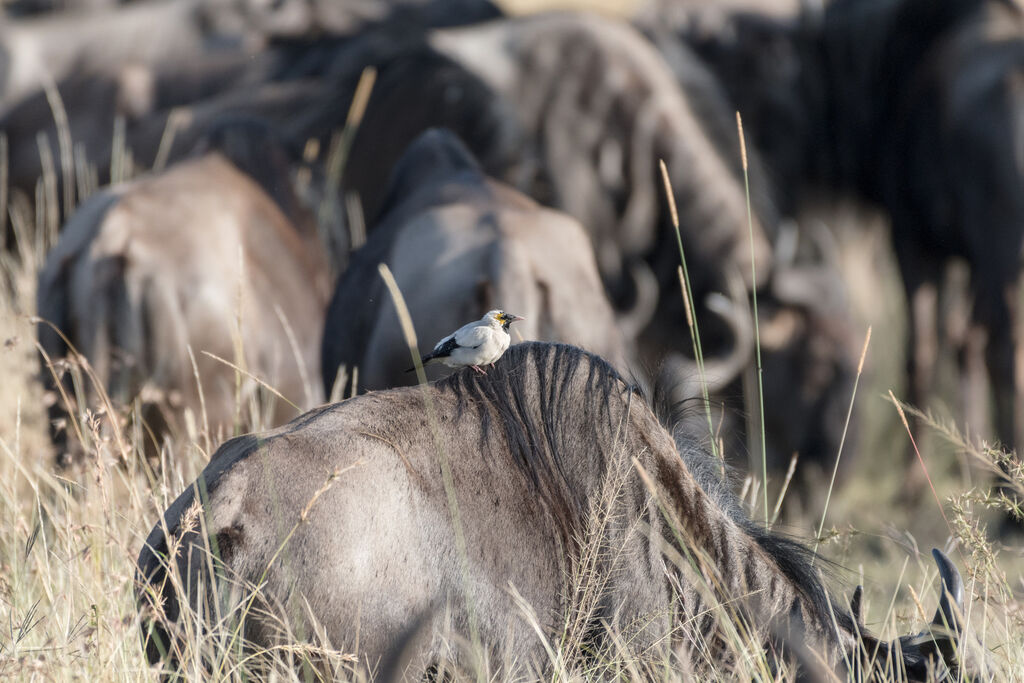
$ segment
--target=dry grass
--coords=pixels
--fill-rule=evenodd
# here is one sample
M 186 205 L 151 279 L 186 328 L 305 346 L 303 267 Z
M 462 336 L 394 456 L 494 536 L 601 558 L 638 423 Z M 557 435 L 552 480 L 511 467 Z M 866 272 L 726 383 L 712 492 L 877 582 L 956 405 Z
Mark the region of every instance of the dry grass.
M 41 211 L 39 224 L 28 220 L 29 212 L 11 203 L 20 253 L 0 252 L 0 592 L 0 677 L 15 680 L 152 680 L 156 670 L 149 667 L 142 650 L 134 587 L 134 563 L 144 539 L 163 511 L 205 466 L 210 453 L 209 436 L 200 429 L 164 448 L 158 469 L 141 459 L 138 435 L 121 430 L 124 415 L 79 415 L 82 428 L 93 437 L 86 461 L 74 471 L 54 471 L 33 325 L 36 272 L 56 232 L 56 211 Z M 996 681 L 1024 680 L 1024 554 L 1018 537 L 1011 546 L 992 540 L 986 526 L 996 520 L 1006 502 L 988 493 L 992 463 L 1003 456 L 977 441 L 963 438 L 950 419 L 932 419 L 932 436 L 921 450 L 940 501 L 927 494 L 910 501 L 899 496 L 908 440 L 887 391 L 901 397 L 903 310 L 897 274 L 883 233 L 876 231 L 842 244 L 843 269 L 862 330 L 871 325 L 875 331 L 857 401 L 860 420 L 856 452 L 843 454 L 852 462 L 824 510 L 828 481 L 787 509 L 784 529 L 807 539 L 825 518 L 819 552 L 846 568 L 835 594 L 847 600 L 854 584 L 865 584 L 864 618 L 869 628 L 885 638 L 918 631 L 937 600 L 935 571 L 927 551 L 934 546 L 948 548 L 967 579 L 969 622 L 989 656 Z M 282 624 L 283 645 L 267 657 L 253 659 L 241 654 L 237 624 L 257 604 L 242 600 L 240 609 L 221 615 L 221 627 L 205 634 L 187 623 L 184 677 L 199 680 L 236 680 L 252 674 L 281 679 L 352 678 L 351 654 L 311 644 Z M 596 577 L 586 571 L 606 549 L 591 544 L 573 584 L 578 603 L 562 634 L 548 634 L 550 679 L 602 678 L 687 680 L 688 675 L 661 661 L 635 662 L 618 633 L 611 633 L 605 653 L 583 653 L 577 628 L 593 605 Z M 762 653 L 738 628 L 731 638 L 737 663 L 714 672 L 721 678 L 772 679 Z M 608 512 L 597 508 L 593 517 L 595 539 Z M 758 486 L 749 486 L 749 498 L 762 506 Z M 509 0 L 520 12 L 529 9 L 530 0 Z M 39 198 L 55 193 L 51 178 Z M 521 618 L 532 619 L 530 606 L 523 603 Z M 622 0 L 609 0 L 609 7 L 621 9 Z M 288 662 L 309 663 L 292 669 Z
M 4 255 L 0 301 L 0 372 L 5 381 L 0 396 L 0 656 L 0 675 L 17 679 L 152 679 L 140 646 L 138 613 L 134 600 L 134 562 L 144 538 L 164 508 L 190 483 L 208 460 L 202 433 L 165 449 L 159 477 L 154 477 L 138 456 L 131 434 L 126 434 L 128 456 L 122 455 L 104 415 L 85 416 L 83 427 L 94 434 L 94 445 L 86 462 L 76 471 L 56 473 L 46 433 L 42 391 L 36 379 L 39 369 L 30 317 L 34 309 L 34 282 L 40 254 L 30 252 L 17 259 Z M 898 353 L 884 334 L 869 356 L 866 384 L 861 397 L 867 434 L 861 449 L 888 442 L 886 449 L 861 454 L 833 495 L 820 551 L 848 569 L 845 585 L 866 584 L 865 614 L 869 628 L 888 637 L 921 629 L 921 605 L 930 610 L 937 602 L 935 572 L 926 551 L 932 546 L 949 547 L 951 537 L 960 541 L 952 557 L 964 569 L 971 597 L 969 617 L 997 669 L 997 680 L 1017 680 L 1024 668 L 1021 550 L 991 542 L 984 528 L 1002 502 L 989 496 L 979 473 L 990 466 L 997 454 L 967 442 L 949 423 L 934 423 L 935 441 L 951 444 L 924 454 L 944 507 L 945 518 L 930 495 L 912 503 L 896 499 L 892 462 L 901 461 L 906 445 L 894 407 L 881 397 L 888 386 L 879 378 L 899 376 L 884 369 Z M 615 677 L 680 679 L 685 673 L 628 658 L 625 645 L 613 636 L 611 650 L 584 664 L 568 623 L 564 638 L 551 641 L 552 677 Z M 238 650 L 237 613 L 224 615 L 224 629 L 191 638 L 186 677 L 208 678 L 198 667 L 196 654 L 213 662 L 213 678 L 236 679 L 245 671 L 268 675 L 266 660 L 244 659 Z M 320 648 L 292 635 L 270 664 L 283 679 L 311 674 L 312 668 L 293 670 L 282 661 L 315 661 L 322 674 L 351 677 L 351 654 Z M 739 670 L 720 671 L 722 677 L 769 678 L 762 655 L 736 631 Z M 812 503 L 786 520 L 788 529 L 807 538 L 822 514 Z M 593 592 L 582 575 L 578 577 L 582 611 Z M 889 430 L 896 423 L 888 441 L 873 434 Z M 969 470 L 974 478 L 973 485 L 962 478 Z M 885 321 L 872 321 L 878 329 L 886 330 Z

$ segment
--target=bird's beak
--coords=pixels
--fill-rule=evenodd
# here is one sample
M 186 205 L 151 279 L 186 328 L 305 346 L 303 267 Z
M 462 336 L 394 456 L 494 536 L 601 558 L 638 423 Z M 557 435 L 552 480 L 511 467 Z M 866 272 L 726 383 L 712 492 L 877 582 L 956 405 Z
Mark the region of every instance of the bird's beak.
M 525 318 L 516 315 L 508 314 L 507 313 L 508 320 L 509 318 L 509 323 L 525 320 Z

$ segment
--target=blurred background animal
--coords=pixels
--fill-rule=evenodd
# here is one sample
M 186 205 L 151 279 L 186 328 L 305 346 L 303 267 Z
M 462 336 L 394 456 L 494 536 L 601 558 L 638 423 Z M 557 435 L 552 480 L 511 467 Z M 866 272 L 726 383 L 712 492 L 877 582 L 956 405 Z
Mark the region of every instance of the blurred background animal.
M 795 259 L 775 264 L 780 236 L 778 204 L 756 146 L 749 146 L 746 162 L 752 177 L 753 234 L 749 230 L 732 101 L 713 73 L 692 51 L 673 70 L 641 33 L 622 22 L 581 13 L 553 13 L 433 30 L 496 15 L 484 2 L 473 11 L 430 14 L 431 20 L 413 19 L 398 6 L 379 22 L 358 22 L 351 27 L 312 12 L 306 26 L 334 27 L 315 34 L 256 18 L 259 8 L 239 9 L 241 19 L 202 24 L 208 27 L 235 27 L 233 48 L 205 37 L 207 49 L 190 62 L 150 60 L 140 77 L 96 67 L 69 75 L 58 89 L 64 97 L 72 140 L 80 141 L 83 165 L 63 150 L 80 144 L 61 140 L 46 91 L 21 100 L 0 123 L 10 132 L 11 182 L 24 197 L 42 191 L 49 206 L 72 205 L 91 183 L 131 176 L 134 166 L 163 168 L 184 157 L 215 122 L 227 116 L 261 116 L 295 140 L 308 141 L 303 156 L 321 179 L 317 218 L 334 273 L 344 269 L 350 251 L 382 224 L 388 180 L 402 152 L 423 130 L 443 125 L 463 140 L 486 173 L 580 220 L 590 239 L 602 284 L 623 337 L 632 341 L 637 377 L 662 377 L 675 386 L 677 401 L 701 397 L 677 270 L 680 261 L 657 161 L 665 160 L 679 210 L 680 238 L 687 255 L 694 307 L 717 413 L 730 415 L 727 450 L 734 462 L 745 462 L 751 435 L 759 432 L 752 407 L 754 384 L 742 378 L 754 365 L 745 301 L 756 291 L 768 316 L 759 322 L 777 333 L 763 350 L 772 386 L 792 387 L 801 400 L 767 404 L 766 421 L 787 427 L 767 431 L 768 462 L 781 471 L 795 450 L 826 468 L 838 449 L 837 417 L 820 420 L 846 399 L 853 362 L 846 347 L 811 340 L 843 316 L 842 297 L 829 298 L 831 307 L 806 305 L 814 299 L 772 283 L 793 280 Z M 349 109 L 367 67 L 376 71 L 368 101 L 356 127 L 348 130 Z M 109 119 L 123 118 L 123 150 L 103 131 Z M 783 360 L 812 347 L 819 350 L 807 364 Z M 51 182 L 39 182 L 46 163 L 60 168 Z M 714 292 L 725 294 L 730 304 L 706 307 Z M 40 153 L 38 133 L 45 132 L 51 161 Z M 811 382 L 792 374 L 816 363 Z M 56 229 L 59 211 L 44 217 Z
M 329 395 L 341 368 L 351 391 L 354 369 L 358 368 L 357 390 L 367 391 L 415 383 L 416 377 L 403 372 L 412 360 L 395 308 L 378 271 L 378 263 L 388 264 L 407 303 L 422 351 L 466 321 L 498 306 L 525 318 L 511 329 L 513 340 L 532 339 L 572 342 L 601 355 L 625 373 L 632 348 L 616 326 L 614 313 L 602 289 L 590 241 L 579 222 L 555 210 L 543 208 L 519 192 L 487 177 L 462 143 L 451 132 L 443 129 L 426 131 L 412 143 L 395 168 L 380 224 L 371 229 L 366 245 L 353 255 L 351 264 L 336 286 L 324 329 L 322 369 L 325 390 Z M 450 371 L 435 365 L 427 368 L 428 377 L 435 378 Z
M 958 359 L 961 386 L 954 400 L 973 433 L 1014 447 L 1021 442 L 1022 389 L 1017 362 L 1020 259 L 1024 235 L 1024 163 L 1019 152 L 1024 138 L 1019 80 L 1024 64 L 1024 18 L 1018 5 L 1000 0 L 836 0 L 823 9 L 780 17 L 749 11 L 724 17 L 711 29 L 699 20 L 685 21 L 675 32 L 663 22 L 648 21 L 645 29 L 668 56 L 691 48 L 710 66 L 743 116 L 767 166 L 780 211 L 787 216 L 827 199 L 853 198 L 882 208 L 891 223 L 891 236 L 906 295 L 909 322 L 905 351 L 910 403 L 922 408 L 930 407 L 941 346 L 951 345 Z M 969 266 L 969 311 L 961 323 L 954 298 L 939 300 L 950 262 L 960 260 Z M 921 490 L 920 469 L 913 467 L 909 489 Z M 914 421 L 915 431 L 921 439 L 922 422 Z
M 158 447 L 168 429 L 181 434 L 184 412 L 213 439 L 253 422 L 254 409 L 277 423 L 320 401 L 318 344 L 328 286 L 328 272 L 314 223 L 291 191 L 290 156 L 263 123 L 237 120 L 213 129 L 196 157 L 164 171 L 113 187 L 90 198 L 72 217 L 40 273 L 38 290 L 39 340 L 47 362 L 42 375 L 55 393 L 51 418 L 70 417 L 54 436 L 63 453 L 76 447 L 68 443 L 84 409 L 99 410 L 101 389 L 119 408 L 140 399 L 146 443 Z M 80 355 L 95 374 L 98 387 L 66 364 Z M 253 403 L 258 387 L 252 375 L 284 396 L 265 394 L 259 410 Z
M 494 307 L 526 316 L 528 325 L 511 327 L 516 341 L 567 340 L 604 356 L 629 383 L 653 389 L 684 441 L 676 450 L 723 509 L 808 531 L 826 558 L 867 570 L 867 581 L 894 593 L 863 607 L 867 623 L 879 624 L 877 607 L 893 604 L 880 631 L 900 633 L 917 607 L 899 591 L 934 586 L 918 548 L 936 545 L 953 552 L 987 593 L 965 607 L 988 627 L 987 649 L 1019 671 L 1017 576 L 1022 552 L 988 523 L 1013 500 L 990 494 L 974 468 L 1002 463 L 1009 481 L 1020 461 L 988 449 L 989 436 L 1013 444 L 1015 376 L 1013 318 L 1019 251 L 1019 68 L 1023 29 L 1018 0 L 586 0 L 611 14 L 550 9 L 564 0 L 0 0 L 0 375 L 0 517 L 0 565 L 6 620 L 34 625 L 16 647 L 39 657 L 0 659 L 0 671 L 70 669 L 144 668 L 127 610 L 123 563 L 176 491 L 209 464 L 212 472 L 233 459 L 209 458 L 222 437 L 279 425 L 325 399 L 368 393 L 300 420 L 387 404 L 411 359 L 377 266 L 387 262 L 408 300 L 423 347 Z M 348 677 L 349 655 L 291 632 L 270 676 L 220 641 L 215 628 L 174 641 L 244 677 L 290 679 L 295 662 L 325 657 L 335 678 Z M 268 527 L 309 519 L 307 502 L 288 501 L 277 511 L 247 510 L 253 529 L 222 528 L 227 568 L 267 559 L 246 545 Z M 758 635 L 712 665 L 715 677 L 781 678 Z M 910 441 L 889 396 L 933 409 L 959 402 L 958 419 L 910 418 L 922 459 L 912 477 L 892 467 Z M 330 469 L 313 489 L 321 504 L 350 483 Z M 435 615 L 428 610 L 401 621 L 412 649 Z M 531 496 L 532 514 L 559 503 L 557 486 Z M 623 648 L 607 657 L 619 678 L 635 658 Z M 495 386 L 475 383 L 469 403 L 493 399 Z M 659 162 L 663 160 L 678 214 L 678 239 Z M 680 245 L 686 256 L 690 295 L 680 291 Z M 671 564 L 682 545 L 644 556 Z M 729 601 L 708 633 L 734 622 Z M 191 507 L 179 519 L 186 538 L 199 510 Z M 84 467 L 51 468 L 54 451 Z M 858 363 L 869 324 L 874 334 L 862 371 Z M 936 494 L 915 478 L 927 467 Z M 737 110 L 743 116 L 745 156 L 737 132 Z M 840 480 L 827 483 L 842 450 Z M 96 629 L 63 628 L 74 617 Z M 507 592 L 495 612 L 507 621 Z M 246 445 L 244 462 L 264 452 Z

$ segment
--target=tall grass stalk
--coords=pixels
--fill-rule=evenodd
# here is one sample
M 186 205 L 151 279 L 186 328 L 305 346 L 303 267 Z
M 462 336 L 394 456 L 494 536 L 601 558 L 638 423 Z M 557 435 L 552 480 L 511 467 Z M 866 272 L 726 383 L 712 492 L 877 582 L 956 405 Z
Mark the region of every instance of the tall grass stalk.
M 898 413 L 904 427 L 910 439 L 916 457 L 921 467 L 939 511 L 942 516 L 951 535 L 954 535 L 953 528 L 948 519 L 927 467 L 917 445 L 902 405 L 895 397 L 890 389 L 888 394 Z
M 63 219 L 70 215 L 75 204 L 75 192 L 76 186 L 72 139 L 68 116 L 62 98 L 56 85 L 48 73 L 44 71 L 44 76 L 42 80 L 43 89 L 56 126 L 60 162 L 63 185 Z
M 755 246 L 750 191 L 748 161 L 741 115 L 737 110 L 736 117 L 744 179 L 751 261 L 752 303 L 752 314 L 754 323 L 756 366 L 761 444 L 761 456 L 764 514 L 765 523 L 770 524 L 768 497 L 767 455 L 764 407 L 763 374 L 759 328 L 756 264 L 754 250 Z
M 339 196 L 341 189 L 341 182 L 344 170 L 353 141 L 365 114 L 376 79 L 377 72 L 375 67 L 370 66 L 364 69 L 356 86 L 342 130 L 334 135 L 328 150 L 326 160 L 326 179 L 325 196 L 332 197 Z M 325 201 L 320 208 L 319 223 L 324 224 L 330 223 L 335 218 L 328 213 L 338 210 L 334 202 Z
M 479 683 L 486 683 L 486 678 L 483 657 L 484 651 L 480 637 L 475 607 L 472 598 L 468 552 L 452 473 L 447 452 L 442 441 L 434 405 L 430 397 L 428 384 L 418 347 L 417 338 L 411 316 L 395 278 L 386 264 L 380 262 L 378 270 L 388 289 L 396 310 L 415 367 L 418 380 L 424 396 L 424 405 L 435 443 L 439 460 L 446 494 L 455 534 L 456 546 L 459 557 L 471 638 L 474 653 L 482 657 L 475 667 Z
M 675 231 L 680 256 L 679 277 L 687 323 L 699 376 L 699 381 L 708 424 L 710 441 L 714 455 L 720 459 L 724 457 L 718 447 L 711 412 L 711 407 L 707 381 L 705 374 L 701 340 L 693 297 L 681 235 L 677 208 L 671 183 L 664 160 L 659 160 L 659 166 L 670 211 L 671 220 Z
M 8 219 L 7 212 L 8 207 L 9 179 L 9 154 L 8 139 L 5 132 L 0 131 L 0 251 L 7 252 L 7 229 L 6 227 Z
M 859 361 L 854 383 L 835 460 L 832 471 L 820 522 L 815 537 L 814 551 L 816 552 L 820 541 L 830 502 L 847 435 L 859 383 L 862 374 L 871 336 L 871 328 L 869 325 Z
M 174 107 L 168 114 L 151 170 L 155 172 L 162 171 L 168 162 L 175 138 L 178 132 L 183 129 L 191 123 L 192 115 L 186 107 Z

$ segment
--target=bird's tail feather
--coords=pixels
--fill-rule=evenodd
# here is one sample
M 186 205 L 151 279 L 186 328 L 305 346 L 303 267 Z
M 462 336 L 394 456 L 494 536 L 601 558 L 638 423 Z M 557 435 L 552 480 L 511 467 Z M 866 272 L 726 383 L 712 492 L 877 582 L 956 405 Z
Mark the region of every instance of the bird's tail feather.
M 431 353 L 427 355 L 422 357 L 421 360 L 421 365 L 426 366 L 428 362 L 435 358 Z M 415 371 L 416 368 L 415 365 L 405 370 L 406 373 Z

